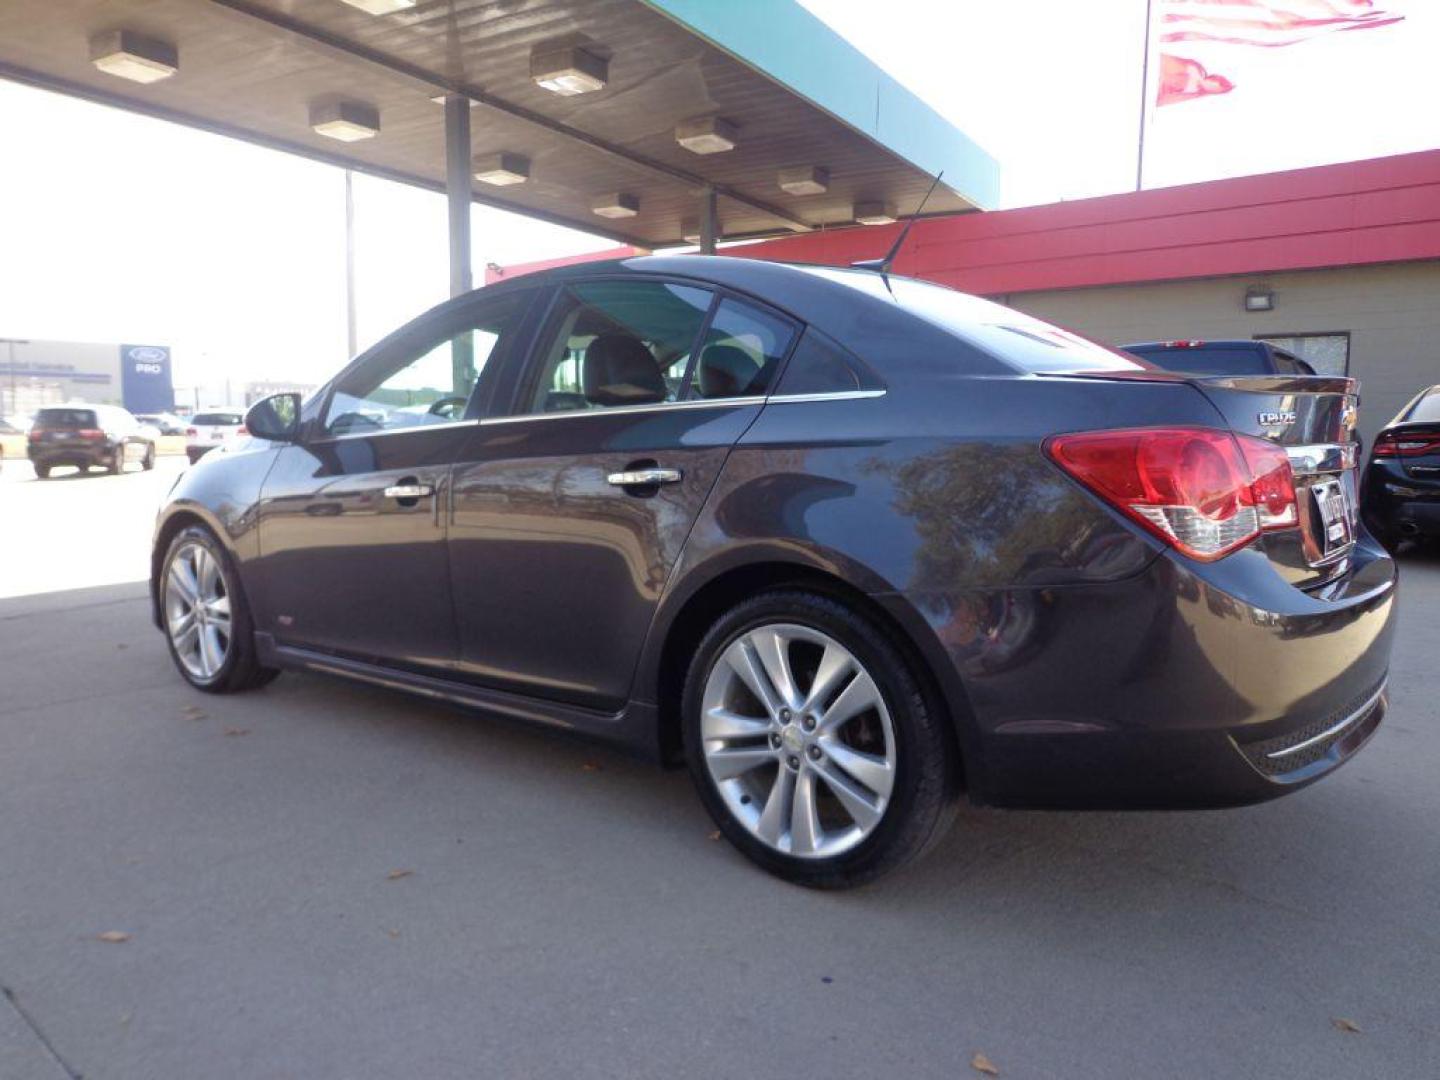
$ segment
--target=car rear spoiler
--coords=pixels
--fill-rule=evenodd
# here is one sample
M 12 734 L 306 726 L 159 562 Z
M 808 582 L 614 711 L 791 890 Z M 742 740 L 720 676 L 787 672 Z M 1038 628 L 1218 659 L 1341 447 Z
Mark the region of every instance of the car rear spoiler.
M 1192 376 L 1185 380 L 1206 387 L 1262 393 L 1290 394 L 1332 393 L 1359 396 L 1360 380 L 1347 377 L 1296 375 L 1222 375 L 1218 376 Z

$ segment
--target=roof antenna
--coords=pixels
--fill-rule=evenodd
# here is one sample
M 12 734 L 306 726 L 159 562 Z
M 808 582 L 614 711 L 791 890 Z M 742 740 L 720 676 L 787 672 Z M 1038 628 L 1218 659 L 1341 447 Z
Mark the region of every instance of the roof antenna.
M 870 259 L 853 262 L 851 266 L 857 269 L 877 271 L 883 276 L 888 275 L 892 265 L 911 229 L 943 175 L 943 168 L 935 177 L 926 194 L 915 211 L 908 219 L 901 232 L 887 254 L 882 259 Z

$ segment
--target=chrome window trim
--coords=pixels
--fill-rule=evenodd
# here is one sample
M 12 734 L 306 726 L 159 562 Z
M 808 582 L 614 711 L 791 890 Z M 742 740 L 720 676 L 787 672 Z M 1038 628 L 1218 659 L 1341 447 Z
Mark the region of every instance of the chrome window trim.
M 600 415 L 633 414 L 678 409 L 743 406 L 766 404 L 797 403 L 833 400 L 850 400 L 876 398 L 886 395 L 884 388 L 871 390 L 843 391 L 811 394 L 762 396 L 756 395 L 729 398 L 699 399 L 638 405 L 565 410 L 483 418 L 478 422 L 482 425 L 512 423 L 521 421 L 567 419 Z
M 364 432 L 356 432 L 341 434 L 324 433 L 318 438 L 312 441 L 311 446 L 315 443 L 349 440 L 363 438 L 372 438 L 403 434 L 411 434 L 419 432 L 432 432 L 480 424 L 481 420 L 473 419 L 461 420 L 429 425 L 422 424 L 403 427 L 385 428 Z
M 778 404 L 785 403 L 800 403 L 835 400 L 856 400 L 877 398 L 885 396 L 887 392 L 884 388 L 863 390 L 824 392 L 797 394 L 774 395 L 769 398 L 770 403 Z

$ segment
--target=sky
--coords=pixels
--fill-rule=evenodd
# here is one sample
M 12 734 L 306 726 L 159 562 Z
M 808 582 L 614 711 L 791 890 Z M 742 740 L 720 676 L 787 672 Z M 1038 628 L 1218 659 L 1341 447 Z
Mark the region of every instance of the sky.
M 346 360 L 343 174 L 340 169 L 0 80 L 0 337 L 171 344 L 178 386 L 222 370 L 238 381 L 264 378 L 319 383 Z M 1133 189 L 1145 43 L 1145 0 L 885 0 L 800 0 L 811 10 L 987 149 L 1002 164 L 1002 208 Z M 1421 89 L 1440 38 L 1440 0 L 1384 0 L 1384 6 L 1407 13 L 1406 29 L 1341 35 L 1295 49 L 1204 47 L 1196 55 L 1237 81 L 1233 94 L 1159 109 L 1151 128 L 1147 185 L 1174 183 L 1440 145 L 1440 108 L 1387 94 L 1385 79 L 1408 78 Z M 445 202 L 436 194 L 357 174 L 357 291 L 361 348 L 447 296 Z M 476 205 L 473 209 L 474 265 L 516 262 L 607 248 L 610 241 Z M 1365 4 L 1368 0 L 1273 0 L 1292 5 Z M 1338 147 L 1335 132 L 1345 131 L 1354 146 Z M 1355 67 L 1361 55 L 1374 70 Z

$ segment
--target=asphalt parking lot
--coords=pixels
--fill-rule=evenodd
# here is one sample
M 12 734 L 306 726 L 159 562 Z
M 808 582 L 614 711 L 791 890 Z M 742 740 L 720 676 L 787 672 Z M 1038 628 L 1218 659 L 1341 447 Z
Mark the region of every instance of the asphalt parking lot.
M 371 689 L 289 674 L 258 694 L 214 699 L 186 688 L 149 623 L 142 581 L 153 509 L 182 463 L 163 459 L 156 472 L 37 482 L 12 461 L 0 483 L 0 1078 L 165 1078 L 973 1076 L 977 1052 L 1008 1078 L 1369 1077 L 1430 1080 L 1440 1074 L 1440 724 L 1440 556 L 1407 554 L 1390 716 L 1369 748 L 1328 781 L 1270 805 L 1221 812 L 1119 815 L 967 811 L 927 862 L 852 894 L 815 894 L 767 878 L 718 841 L 685 778 L 578 743 Z

